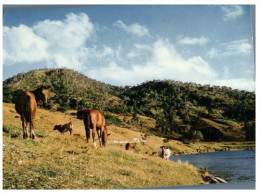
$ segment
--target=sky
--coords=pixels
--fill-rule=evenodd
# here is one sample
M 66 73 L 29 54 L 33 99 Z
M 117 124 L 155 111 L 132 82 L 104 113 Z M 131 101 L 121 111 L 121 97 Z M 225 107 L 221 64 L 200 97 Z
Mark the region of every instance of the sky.
M 255 73 L 251 11 L 249 5 L 111 5 L 105 6 L 103 5 L 74 7 L 16 10 L 4 12 L 3 27 L 3 80 L 24 72 L 36 69 L 49 68 L 60 68 L 65 67 L 79 72 L 93 79 L 118 86 L 131 86 L 140 84 L 145 81 L 170 79 L 176 81 L 232 87 L 239 90 L 255 91 Z

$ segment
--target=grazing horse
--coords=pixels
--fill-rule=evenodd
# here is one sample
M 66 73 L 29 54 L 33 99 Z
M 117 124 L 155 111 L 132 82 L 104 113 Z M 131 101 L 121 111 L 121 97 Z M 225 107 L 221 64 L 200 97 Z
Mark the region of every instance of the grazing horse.
M 102 143 L 105 147 L 107 146 L 108 136 L 107 127 L 105 124 L 105 119 L 102 113 L 94 109 L 89 109 L 84 112 L 83 116 L 85 128 L 87 140 L 87 144 L 88 143 L 90 136 L 90 129 L 92 129 L 92 135 L 94 146 L 96 149 L 95 137 L 95 133 L 97 132 L 100 145 L 102 148 Z
M 131 150 L 132 148 L 132 144 L 131 143 L 127 143 L 125 147 L 126 150 Z
M 68 122 L 70 123 L 67 123 L 63 125 L 55 125 L 53 130 L 57 130 L 61 133 L 64 134 L 64 133 L 69 131 L 70 132 L 70 136 L 71 134 L 73 129 L 73 125 L 72 122 Z
M 23 138 L 25 139 L 29 137 L 32 138 L 33 139 L 36 137 L 34 131 L 34 124 L 35 116 L 37 109 L 37 103 L 40 99 L 42 101 L 45 106 L 47 103 L 47 99 L 49 87 L 45 87 L 43 86 L 31 92 L 27 91 L 23 92 L 18 96 L 15 104 L 15 108 L 18 114 L 20 114 L 22 123 L 23 131 Z M 28 123 L 30 123 L 30 136 L 29 136 L 28 131 Z
M 159 157 L 166 159 L 170 159 L 169 158 L 171 154 L 171 152 L 169 148 L 165 146 L 161 146 L 158 153 Z

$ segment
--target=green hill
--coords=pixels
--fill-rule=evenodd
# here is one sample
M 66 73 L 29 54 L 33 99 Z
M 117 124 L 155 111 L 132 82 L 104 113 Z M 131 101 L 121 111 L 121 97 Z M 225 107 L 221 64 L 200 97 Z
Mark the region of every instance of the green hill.
M 65 68 L 61 69 L 48 69 L 36 70 L 25 73 L 21 73 L 3 82 L 3 101 L 14 103 L 17 95 L 21 90 L 33 90 L 42 85 L 47 85 L 51 86 L 49 98 L 48 110 L 65 112 L 71 109 L 77 110 L 80 117 L 80 110 L 91 107 L 96 108 L 106 113 L 107 121 L 119 125 L 125 126 L 129 128 L 160 136 L 182 140 L 183 142 L 192 140 L 219 141 L 230 141 L 255 140 L 255 93 L 246 91 L 232 90 L 231 88 L 196 84 L 192 83 L 185 83 L 168 80 L 159 80 L 149 81 L 133 87 L 118 87 L 103 83 L 89 78 L 77 72 Z M 150 117 L 156 121 L 153 125 L 146 123 L 150 121 L 142 119 L 142 116 Z

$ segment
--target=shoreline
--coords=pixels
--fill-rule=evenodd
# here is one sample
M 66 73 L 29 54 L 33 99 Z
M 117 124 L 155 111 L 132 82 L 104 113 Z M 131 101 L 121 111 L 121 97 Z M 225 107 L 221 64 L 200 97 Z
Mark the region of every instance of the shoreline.
M 197 154 L 209 153 L 214 152 L 234 151 L 250 150 L 254 150 L 256 149 L 256 145 L 255 142 L 249 142 L 251 143 L 245 142 L 234 142 L 222 143 L 208 142 L 210 143 L 203 144 L 201 149 L 195 149 L 194 147 L 192 151 L 184 151 L 178 152 L 172 151 L 172 155 L 170 156 L 178 155 Z M 185 145 L 189 147 L 196 145 L 194 144 L 190 144 L 192 145 Z M 217 148 L 213 147 L 217 145 Z M 243 145 L 243 144 L 247 144 L 248 145 Z M 211 145 L 213 146 L 210 146 Z
M 254 182 L 244 182 L 240 183 L 233 183 L 215 184 L 204 184 L 196 185 L 178 186 L 159 187 L 141 188 L 137 188 L 137 190 L 141 190 L 145 189 L 150 190 L 163 190 L 167 189 L 172 190 L 209 190 L 232 190 L 236 189 L 245 190 L 255 190 L 256 188 L 256 183 Z

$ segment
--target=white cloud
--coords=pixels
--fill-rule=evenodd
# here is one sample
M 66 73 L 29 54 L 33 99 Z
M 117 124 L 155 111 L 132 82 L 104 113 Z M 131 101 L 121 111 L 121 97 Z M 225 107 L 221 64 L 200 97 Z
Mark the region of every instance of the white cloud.
M 192 81 L 194 82 L 202 80 L 207 81 L 214 80 L 217 76 L 216 72 L 214 71 L 206 61 L 199 56 L 196 56 L 186 60 L 176 51 L 173 45 L 166 40 L 158 40 L 149 46 L 145 45 L 143 46 L 139 45 L 139 48 L 151 48 L 149 49 L 144 49 L 143 52 L 149 52 L 142 54 L 151 56 L 141 64 L 134 64 L 128 69 L 124 68 L 119 65 L 114 61 L 111 61 L 107 67 L 103 68 L 94 69 L 87 73 L 91 77 L 104 81 L 108 81 L 115 84 L 120 85 L 134 85 L 148 80 L 159 79 L 169 79 L 178 80 L 186 82 Z
M 86 44 L 94 32 L 94 27 L 86 14 L 82 13 L 77 14 L 71 13 L 67 15 L 65 20 L 47 20 L 41 21 L 31 27 L 21 25 L 18 27 L 4 27 L 4 65 L 11 65 L 16 63 L 37 62 L 44 62 L 49 67 L 66 67 L 79 70 L 91 53 L 91 49 L 86 47 Z M 106 55 L 110 52 L 108 48 L 105 48 L 102 55 Z
M 225 46 L 225 50 L 224 54 L 227 55 L 236 55 L 241 54 L 246 55 L 250 53 L 252 53 L 252 43 L 251 45 L 247 39 L 240 39 L 242 40 L 238 40 L 232 41 L 228 43 L 222 44 Z
M 47 41 L 40 37 L 35 34 L 32 29 L 24 25 L 21 25 L 17 27 L 3 27 L 3 48 L 4 46 L 3 54 L 3 58 L 4 64 L 8 65 L 12 65 L 12 64 L 24 62 L 25 63 L 35 62 L 39 62 L 48 58 L 49 58 L 49 54 L 47 51 L 47 49 L 49 45 Z
M 224 21 L 234 20 L 240 16 L 243 15 L 244 11 L 243 12 L 243 7 L 236 5 L 232 5 L 230 6 L 222 6 L 221 8 L 224 13 L 223 18 Z
M 94 28 L 93 24 L 90 22 L 89 18 L 86 14 L 82 13 L 77 14 L 71 13 L 66 16 L 66 19 L 63 21 L 57 21 L 45 20 L 38 23 L 33 28 L 33 29 L 37 35 L 45 39 L 49 43 L 48 52 L 50 52 L 52 56 L 48 61 L 47 65 L 53 67 L 53 66 L 73 68 L 78 70 L 83 64 L 90 52 L 89 48 L 86 47 L 86 42 L 91 36 L 93 34 Z
M 77 14 L 69 13 L 64 20 L 47 20 L 41 21 L 30 27 L 23 25 L 16 27 L 3 27 L 3 52 L 4 66 L 13 65 L 17 63 L 34 63 L 39 62 L 51 68 L 62 67 L 66 67 L 83 72 L 88 76 L 104 82 L 119 85 L 134 85 L 148 80 L 159 79 L 169 79 L 187 82 L 193 82 L 220 85 L 243 88 L 249 90 L 253 88 L 254 82 L 243 79 L 233 80 L 217 80 L 218 76 L 216 72 L 211 67 L 209 63 L 200 56 L 194 56 L 186 59 L 177 52 L 173 44 L 164 39 L 158 39 L 157 41 L 145 44 L 135 43 L 126 48 L 119 44 L 117 46 L 111 47 L 102 43 L 93 41 L 93 37 L 96 29 L 86 14 L 82 13 Z M 245 39 L 241 39 L 222 44 L 219 47 L 213 48 L 208 52 L 208 56 L 212 58 L 220 56 L 221 52 L 223 56 L 238 55 L 246 55 L 252 52 L 252 46 L 249 41 Z M 126 25 L 122 21 L 118 20 L 114 25 L 126 30 L 129 34 L 133 34 L 140 37 L 151 36 L 146 27 L 139 24 Z M 210 40 L 204 36 L 196 38 L 186 37 L 179 37 L 179 43 L 189 45 L 206 45 Z
M 148 30 L 145 26 L 141 26 L 140 24 L 136 23 L 129 25 L 124 24 L 121 20 L 117 20 L 114 24 L 114 26 L 115 26 L 119 27 L 123 29 L 127 32 L 131 34 L 133 34 L 140 37 L 146 36 L 150 37 L 151 36 Z
M 236 40 L 228 42 L 229 43 L 224 43 L 218 46 L 218 48 L 211 48 L 207 53 L 207 55 L 211 58 L 223 56 L 225 57 L 229 56 L 242 55 L 248 55 L 253 53 L 253 48 L 252 44 L 250 44 L 249 40 L 245 39 L 239 39 L 241 40 Z
M 202 37 L 197 38 L 183 37 L 185 38 L 179 37 L 178 43 L 180 44 L 187 45 L 204 45 L 208 43 L 209 41 L 209 39 L 205 37 L 201 36 Z
M 234 89 L 244 90 L 249 91 L 255 91 L 255 81 L 249 79 L 245 79 L 241 78 L 242 79 L 230 79 L 216 80 L 211 83 L 211 85 L 225 86 L 230 87 Z
M 217 57 L 219 54 L 219 50 L 215 48 L 211 48 L 208 52 L 207 55 L 211 58 Z

